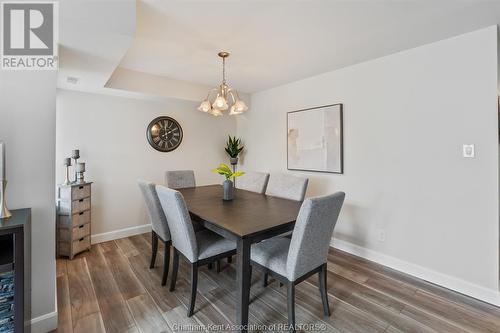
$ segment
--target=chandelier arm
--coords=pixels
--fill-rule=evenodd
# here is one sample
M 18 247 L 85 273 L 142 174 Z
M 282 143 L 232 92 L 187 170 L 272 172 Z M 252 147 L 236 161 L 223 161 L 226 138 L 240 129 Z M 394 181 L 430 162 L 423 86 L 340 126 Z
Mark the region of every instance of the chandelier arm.
M 242 100 L 241 99 L 238 92 L 235 90 L 234 89 L 234 93 L 235 93 L 238 100 Z
M 210 95 L 213 93 L 211 92 L 218 91 L 218 88 L 212 88 L 208 93 L 206 99 L 207 100 L 209 101 Z
M 236 99 L 237 100 L 234 95 L 235 93 L 239 98 L 237 91 L 233 90 L 234 89 L 230 89 L 229 88 L 228 93 L 232 98 L 233 102 L 233 104 L 236 103 Z

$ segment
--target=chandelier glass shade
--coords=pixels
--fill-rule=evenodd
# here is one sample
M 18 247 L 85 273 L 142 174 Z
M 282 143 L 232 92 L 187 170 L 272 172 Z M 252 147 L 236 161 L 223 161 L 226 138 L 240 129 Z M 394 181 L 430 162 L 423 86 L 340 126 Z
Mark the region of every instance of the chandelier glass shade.
M 220 86 L 212 89 L 208 92 L 207 97 L 203 100 L 198 108 L 199 111 L 208 113 L 214 116 L 222 116 L 224 111 L 229 110 L 229 115 L 235 115 L 243 113 L 249 109 L 244 102 L 240 98 L 236 90 L 232 89 L 226 84 L 225 71 L 225 59 L 229 56 L 229 52 L 219 52 L 218 56 L 222 58 L 223 63 L 222 82 Z

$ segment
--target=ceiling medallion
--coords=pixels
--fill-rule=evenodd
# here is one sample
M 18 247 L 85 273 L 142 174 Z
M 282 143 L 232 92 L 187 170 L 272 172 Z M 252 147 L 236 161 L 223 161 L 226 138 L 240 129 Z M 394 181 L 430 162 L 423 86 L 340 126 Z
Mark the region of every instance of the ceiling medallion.
M 236 90 L 232 89 L 226 84 L 225 71 L 225 60 L 231 54 L 223 51 L 218 53 L 218 56 L 222 58 L 223 69 L 222 74 L 222 84 L 218 87 L 214 88 L 209 91 L 205 100 L 201 102 L 198 110 L 202 112 L 209 113 L 214 116 L 222 116 L 224 110 L 230 109 L 229 115 L 235 115 L 240 114 L 248 110 L 248 108 L 244 102 L 240 98 Z M 210 100 L 211 96 L 216 98 L 212 101 Z M 217 94 L 213 94 L 215 91 Z

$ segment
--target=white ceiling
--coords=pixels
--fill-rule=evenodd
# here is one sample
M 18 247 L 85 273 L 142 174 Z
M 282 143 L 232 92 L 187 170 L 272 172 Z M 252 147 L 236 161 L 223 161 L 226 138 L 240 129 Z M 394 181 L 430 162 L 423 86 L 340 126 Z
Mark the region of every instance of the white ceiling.
M 276 0 L 260 1 L 193 1 L 137 0 L 136 36 L 121 62 L 120 66 L 128 69 L 196 83 L 215 85 L 220 82 L 221 64 L 216 54 L 220 49 L 231 52 L 227 67 L 229 83 L 237 89 L 250 93 L 418 46 L 488 26 L 500 23 L 500 1 L 461 0 L 447 1 L 442 0 L 330 1 L 313 0 L 307 1 Z
M 60 2 L 59 13 L 59 57 L 58 88 L 91 91 L 102 89 L 117 66 L 133 40 L 135 32 L 136 0 L 113 0 L 109 1 L 97 0 L 65 0 Z M 69 76 L 79 80 L 76 84 L 68 83 Z

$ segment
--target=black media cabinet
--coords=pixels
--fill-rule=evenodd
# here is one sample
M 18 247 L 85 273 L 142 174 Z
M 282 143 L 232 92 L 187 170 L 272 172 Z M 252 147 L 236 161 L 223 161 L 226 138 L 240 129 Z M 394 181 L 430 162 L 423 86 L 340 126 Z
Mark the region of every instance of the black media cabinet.
M 0 332 L 6 332 L 24 333 L 30 331 L 31 310 L 30 312 L 31 294 L 30 254 L 31 252 L 31 209 L 20 209 L 11 211 L 12 217 L 5 219 L 0 219 Z

